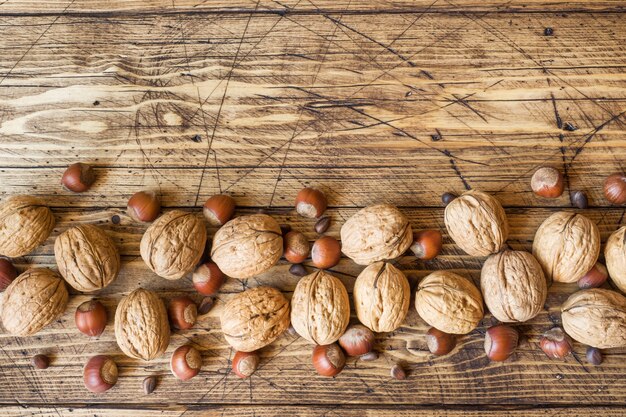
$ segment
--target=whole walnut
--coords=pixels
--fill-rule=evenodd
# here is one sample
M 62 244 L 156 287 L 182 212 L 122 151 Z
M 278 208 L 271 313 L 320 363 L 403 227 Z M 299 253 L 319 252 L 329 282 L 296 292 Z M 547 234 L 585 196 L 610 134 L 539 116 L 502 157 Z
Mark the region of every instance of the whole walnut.
M 615 284 L 621 291 L 626 292 L 626 226 L 622 226 L 609 237 L 606 243 L 605 250 L 605 256 L 606 264 L 610 277 Z
M 509 227 L 505 212 L 498 200 L 482 191 L 471 190 L 464 193 L 446 206 L 444 214 L 444 219 L 449 235 L 460 248 L 471 256 L 487 256 L 500 251 L 504 245 L 509 233 Z
M 99 227 L 92 225 L 81 225 L 76 227 L 69 229 L 57 237 L 54 248 L 56 262 L 60 273 L 71 286 L 78 291 L 89 292 L 96 291 L 105 287 L 115 280 L 120 268 L 120 256 L 112 239 Z
M 11 335 L 25 336 L 34 334 L 61 316 L 67 307 L 68 301 L 68 293 L 63 280 L 59 275 L 47 268 L 35 268 L 28 270 L 16 278 L 5 290 L 0 316 L 4 327 Z
M 483 307 L 483 302 L 480 292 L 471 281 L 450 271 L 435 271 L 426 277 L 419 283 L 415 299 L 416 309 L 421 318 L 433 327 L 450 334 L 467 334 L 477 327 L 484 314 Z
M 164 214 L 150 225 L 142 237 L 140 245 L 140 252 L 144 261 L 154 273 L 164 278 L 172 280 L 179 279 L 193 271 L 202 257 L 207 238 L 206 228 L 201 218 L 193 213 L 177 210 L 173 210 Z
M 536 316 L 542 309 L 547 297 L 547 282 L 541 267 L 532 254 L 524 251 L 514 251 L 506 250 L 488 257 L 483 266 L 481 273 L 481 288 L 485 303 L 495 318 L 502 322 L 524 322 Z
M 348 293 L 344 285 L 339 279 L 324 271 L 319 270 L 300 279 L 293 293 L 291 304 L 291 323 L 298 334 L 307 340 L 318 345 L 326 345 L 336 342 L 345 331 L 348 325 L 350 317 L 350 309 Z
M 360 322 L 375 332 L 390 332 L 399 327 L 405 319 L 408 312 L 410 299 L 410 287 L 407 279 L 403 273 L 388 262 L 377 262 L 368 266 L 360 273 L 355 282 L 353 292 L 354 302 L 357 316 Z
M 579 214 L 567 212 L 556 212 L 549 217 L 541 224 L 536 233 L 533 244 L 532 251 L 542 267 L 547 278 L 559 282 L 571 283 L 576 282 L 592 268 L 598 258 L 600 250 L 600 234 L 596 225 L 586 217 Z
M 116 309 L 114 326 L 117 343 L 120 348 L 127 356 L 148 361 L 156 358 L 164 353 L 168 346 L 170 338 L 170 329 L 165 305 L 156 293 L 140 288 L 132 292 L 121 300 Z
M 341 233 L 342 252 L 359 265 L 368 265 L 381 260 L 390 260 L 398 257 L 407 251 L 413 240 L 412 230 L 408 219 L 394 206 L 387 204 L 380 204 L 367 207 L 360 210 L 348 219 L 341 228 Z
M 255 214 L 236 218 L 223 225 L 215 234 L 211 252 L 211 258 L 226 275 L 236 278 L 249 278 L 262 273 L 266 271 L 276 264 L 282 255 L 283 247 L 282 233 L 279 225 L 271 216 L 263 214 Z
M 37 198 L 25 195 L 17 195 L 9 198 L 0 208 L 0 255 L 11 257 L 18 257 L 26 255 L 46 240 L 54 228 L 55 222 L 54 217 L 51 211 L 42 201 Z
M 290 304 L 279 290 L 269 287 L 256 287 L 237 294 L 227 303 L 221 315 L 221 328 L 227 342 L 238 351 L 250 352 L 261 348 L 271 343 L 276 339 L 289 327 L 290 319 Z
M 592 289 L 579 291 L 570 296 L 561 308 L 563 326 L 565 331 L 574 339 L 581 343 L 601 349 L 608 348 L 626 347 L 626 297 L 608 289 Z

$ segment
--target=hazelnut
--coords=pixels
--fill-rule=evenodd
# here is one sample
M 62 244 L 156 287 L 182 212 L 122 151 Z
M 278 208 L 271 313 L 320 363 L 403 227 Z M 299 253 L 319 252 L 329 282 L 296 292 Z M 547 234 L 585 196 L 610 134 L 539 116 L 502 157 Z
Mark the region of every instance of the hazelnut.
M 214 195 L 205 202 L 203 208 L 203 215 L 212 226 L 222 226 L 233 217 L 235 210 L 235 202 L 233 198 L 228 195 Z
M 626 292 L 626 226 L 622 226 L 618 230 L 611 234 L 606 243 L 605 248 L 606 269 L 607 269 L 612 281 L 621 291 Z
M 426 340 L 429 351 L 433 354 L 439 356 L 445 355 L 449 353 L 453 350 L 456 345 L 456 338 L 452 335 L 441 331 L 431 326 L 426 335 Z
M 168 314 L 173 328 L 183 330 L 191 328 L 195 324 L 197 317 L 197 306 L 189 297 L 183 296 L 177 297 L 170 300 L 168 307 Z
M 316 223 L 314 227 L 314 229 L 318 234 L 322 234 L 326 232 L 329 228 L 331 223 L 331 218 L 327 216 L 324 216 L 319 219 Z
M 42 201 L 37 198 L 25 195 L 19 195 L 8 198 L 0 207 L 0 255 L 14 258 L 23 256 L 29 253 L 44 242 L 48 237 L 54 228 L 55 220 L 51 211 Z
M 105 308 L 102 303 L 96 300 L 90 300 L 79 305 L 75 313 L 75 319 L 76 327 L 85 335 L 94 337 L 102 334 L 107 324 L 107 313 Z
M 326 345 L 318 345 L 314 347 L 312 358 L 313 364 L 318 374 L 322 376 L 332 377 L 338 374 L 343 370 L 346 361 L 344 353 L 336 343 Z
M 440 253 L 442 246 L 442 234 L 437 230 L 423 230 L 415 233 L 413 242 L 410 247 L 411 250 L 418 259 L 429 260 L 433 259 Z
M 586 289 L 600 287 L 605 283 L 608 278 L 608 274 L 607 269 L 603 264 L 597 262 L 592 269 L 586 273 L 583 277 L 578 280 L 578 285 L 580 289 Z
M 102 393 L 110 389 L 116 384 L 118 377 L 118 369 L 116 363 L 110 357 L 103 355 L 98 355 L 89 359 L 84 368 L 84 386 L 90 391 L 94 393 Z
M 586 358 L 589 363 L 595 366 L 599 366 L 603 361 L 603 357 L 602 353 L 599 348 L 591 347 L 591 346 L 587 348 L 586 353 Z
M 548 357 L 556 359 L 562 359 L 571 353 L 572 349 L 570 340 L 560 327 L 555 327 L 544 333 L 540 341 L 540 346 L 543 351 Z
M 43 354 L 37 354 L 31 359 L 31 363 L 33 367 L 43 370 L 48 368 L 50 364 L 50 360 L 49 357 Z
M 374 335 L 371 329 L 359 324 L 349 326 L 342 336 L 338 340 L 339 344 L 349 356 L 362 356 L 372 351 L 374 343 Z
M 197 267 L 193 274 L 192 279 L 194 288 L 201 294 L 207 296 L 216 294 L 224 283 L 225 277 L 217 265 L 213 262 L 209 261 Z
M 391 368 L 390 373 L 391 377 L 397 380 L 402 380 L 406 379 L 406 373 L 405 371 L 400 365 L 396 364 Z
M 145 394 L 148 395 L 152 393 L 155 389 L 157 384 L 157 380 L 156 376 L 149 376 L 144 379 L 142 383 L 142 386 Z
M 4 291 L 10 284 L 18 275 L 17 271 L 13 265 L 9 260 L 0 257 L 0 291 Z
M 302 216 L 310 218 L 316 218 L 321 216 L 327 208 L 327 201 L 325 195 L 320 190 L 312 188 L 304 188 L 297 193 L 295 205 L 297 213 Z
M 199 351 L 195 348 L 189 345 L 184 345 L 176 349 L 173 353 L 170 362 L 170 368 L 173 375 L 180 380 L 185 381 L 195 377 L 200 371 L 202 364 L 202 359 Z
M 311 257 L 313 265 L 321 269 L 328 269 L 338 264 L 341 257 L 341 247 L 339 242 L 334 238 L 330 236 L 323 236 L 315 241 L 311 250 Z
M 359 359 L 363 361 L 374 361 L 378 359 L 379 357 L 378 353 L 374 351 L 370 351 L 372 352 L 369 352 L 360 356 Z
M 200 315 L 204 315 L 209 313 L 215 305 L 215 297 L 211 296 L 208 296 L 203 298 L 198 308 L 198 312 Z
M 514 328 L 507 325 L 498 325 L 490 328 L 486 331 L 484 345 L 485 351 L 489 359 L 493 361 L 504 361 L 511 356 L 517 347 L 519 339 L 519 332 Z
M 157 194 L 152 191 L 141 191 L 134 194 L 129 200 L 127 206 L 127 213 L 133 220 L 141 222 L 152 222 L 159 216 L 161 208 L 161 203 Z
M 67 190 L 79 193 L 85 192 L 92 186 L 96 179 L 94 170 L 91 166 L 83 163 L 74 163 L 67 168 L 62 177 L 62 184 Z
M 441 199 L 444 205 L 445 206 L 446 206 L 455 199 L 457 198 L 457 195 L 453 194 L 455 193 L 446 192 L 444 194 L 443 192 Z
M 582 191 L 575 191 L 575 192 L 571 194 L 570 198 L 573 205 L 578 208 L 581 209 L 587 209 L 588 207 L 588 199 L 586 194 Z
M 622 173 L 615 173 L 609 176 L 608 176 L 604 183 L 604 189 L 603 187 L 604 194 L 607 200 L 613 204 L 622 205 L 626 203 L 626 176 Z
M 556 198 L 561 196 L 564 190 L 564 183 L 563 176 L 560 171 L 552 167 L 541 167 L 535 171 L 531 179 L 531 187 L 534 193 L 541 197 L 550 198 Z
M 293 264 L 289 269 L 289 271 L 292 275 L 301 277 L 304 276 L 308 275 L 308 272 L 305 267 L 301 264 Z
M 255 352 L 243 352 L 237 351 L 233 359 L 232 364 L 232 370 L 238 377 L 243 378 L 248 378 L 255 372 L 258 367 L 260 360 L 259 355 Z
M 283 237 L 284 245 L 284 249 L 283 254 L 286 260 L 292 263 L 297 264 L 301 263 L 308 257 L 310 248 L 309 242 L 304 234 L 296 231 L 290 231 Z

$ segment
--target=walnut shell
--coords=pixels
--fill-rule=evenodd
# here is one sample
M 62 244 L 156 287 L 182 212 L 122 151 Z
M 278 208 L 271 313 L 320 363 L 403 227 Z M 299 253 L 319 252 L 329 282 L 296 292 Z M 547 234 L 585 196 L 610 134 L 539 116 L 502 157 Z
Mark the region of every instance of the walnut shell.
M 266 271 L 276 264 L 282 255 L 283 247 L 282 233 L 279 225 L 271 216 L 263 214 L 255 214 L 236 218 L 228 222 L 217 231 L 214 237 L 211 253 L 211 258 L 226 275 L 236 278 L 249 278 L 262 273 Z
M 166 309 L 163 302 L 155 292 L 139 288 L 135 290 L 121 300 L 116 309 L 114 326 L 117 343 L 120 348 L 127 356 L 148 361 L 156 358 L 164 353 L 168 346 L 170 338 L 170 329 Z
M 78 291 L 89 292 L 95 291 L 105 287 L 115 280 L 120 268 L 120 256 L 112 239 L 99 227 L 92 225 L 81 225 L 76 227 L 69 229 L 57 237 L 54 247 L 55 257 L 59 271 L 69 285 Z
M 605 250 L 605 254 L 606 266 L 609 273 L 610 277 L 614 283 L 621 291 L 626 292 L 626 226 L 623 226 L 611 234 L 606 243 Z
M 341 228 L 341 233 L 342 252 L 356 263 L 360 265 L 368 265 L 378 261 L 394 259 L 402 255 L 410 246 L 413 239 L 412 230 L 408 220 L 396 207 L 388 204 L 380 204 L 363 208 L 348 219 Z
M 514 251 L 506 250 L 488 257 L 483 266 L 481 273 L 481 289 L 486 304 L 493 316 L 502 322 L 524 322 L 533 318 L 541 311 L 546 300 L 548 291 L 545 276 L 539 263 L 530 253 L 523 251 Z
M 482 297 L 480 292 L 470 280 L 450 271 L 435 271 L 426 277 L 419 283 L 415 299 L 416 309 L 421 318 L 433 327 L 450 334 L 467 334 L 477 327 L 484 314 Z
M 532 252 L 542 267 L 547 278 L 559 282 L 572 283 L 577 281 L 589 271 L 597 261 L 600 250 L 600 234 L 596 224 L 581 214 L 566 212 L 556 212 L 550 216 L 541 224 L 536 233 L 533 244 Z
M 42 201 L 37 198 L 25 195 L 17 195 L 9 198 L 0 208 L 0 256 L 17 257 L 23 256 L 29 253 L 46 240 L 54 228 L 55 220 L 51 211 Z
M 24 336 L 35 334 L 44 327 L 61 316 L 67 307 L 68 301 L 68 293 L 63 280 L 59 275 L 47 268 L 34 268 L 28 270 L 17 277 L 5 290 L 2 307 L 0 314 L 3 325 L 8 332 L 13 335 Z
M 410 286 L 407 279 L 403 273 L 388 262 L 377 262 L 368 266 L 360 273 L 355 282 L 353 292 L 353 297 L 357 316 L 360 322 L 375 332 L 389 332 L 398 328 L 407 316 L 410 300 Z
M 140 245 L 140 252 L 144 261 L 153 272 L 164 278 L 172 280 L 179 279 L 193 271 L 202 257 L 207 238 L 206 228 L 201 218 L 193 213 L 177 210 L 173 210 L 164 214 L 151 224 L 143 235 Z
M 466 192 L 448 204 L 445 209 L 444 216 L 445 225 L 450 236 L 461 249 L 471 256 L 487 256 L 501 250 L 509 234 L 509 226 L 505 212 L 498 200 L 482 191 L 472 190 Z
M 276 339 L 289 327 L 290 319 L 290 304 L 280 291 L 271 287 L 257 287 L 237 294 L 227 303 L 221 315 L 221 328 L 227 342 L 238 351 L 250 352 L 261 348 L 271 343 Z
M 350 309 L 348 293 L 344 285 L 339 279 L 324 271 L 319 270 L 300 279 L 294 291 L 291 302 L 291 323 L 298 334 L 310 342 L 320 345 L 327 345 L 337 341 L 347 328 L 350 317 Z
M 579 342 L 601 349 L 607 348 L 626 347 L 626 297 L 616 292 L 604 289 L 590 289 L 576 292 L 568 298 L 561 308 L 563 325 L 564 329 L 571 337 Z

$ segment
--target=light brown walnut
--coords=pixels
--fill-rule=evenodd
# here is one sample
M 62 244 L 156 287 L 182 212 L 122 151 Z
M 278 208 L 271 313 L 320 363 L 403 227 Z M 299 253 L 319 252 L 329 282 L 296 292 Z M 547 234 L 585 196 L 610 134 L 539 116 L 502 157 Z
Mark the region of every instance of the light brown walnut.
M 140 245 L 140 252 L 144 261 L 153 272 L 164 278 L 172 280 L 179 279 L 193 271 L 202 257 L 207 238 L 206 228 L 202 219 L 194 213 L 177 210 L 172 210 L 164 214 L 151 224 L 143 235 Z
M 221 315 L 221 328 L 227 342 L 235 349 L 239 351 L 250 352 L 268 345 L 281 335 L 289 326 L 290 320 L 290 309 L 288 301 L 279 290 L 269 287 L 256 287 L 237 294 L 227 303 Z
M 626 347 L 626 297 L 616 292 L 604 289 L 591 289 L 575 292 L 561 307 L 563 328 L 572 338 L 581 343 L 601 349 L 610 348 Z
M 596 264 L 600 251 L 600 234 L 596 224 L 583 215 L 570 212 L 556 212 L 546 219 L 540 226 L 535 235 L 532 250 L 533 254 L 541 265 L 547 278 L 559 282 L 572 283 L 577 281 L 583 276 Z
M 282 233 L 279 225 L 271 216 L 263 214 L 255 214 L 236 218 L 228 222 L 217 231 L 214 237 L 211 253 L 211 258 L 226 275 L 235 278 L 249 278 L 260 274 L 268 270 L 277 263 L 282 255 L 283 247 Z
M 27 271 L 17 277 L 5 290 L 0 315 L 4 327 L 11 335 L 25 336 L 34 334 L 61 316 L 67 307 L 68 301 L 68 293 L 63 280 L 59 275 L 47 268 L 34 268 Z
M 53 230 L 55 224 L 55 220 L 51 211 L 42 201 L 37 198 L 25 195 L 19 195 L 8 198 L 0 208 L 0 256 L 17 257 L 23 256 L 29 253 L 45 241 Z
M 547 282 L 541 267 L 532 254 L 524 251 L 514 251 L 506 250 L 488 257 L 483 266 L 481 273 L 481 289 L 486 304 L 493 316 L 502 322 L 524 322 L 536 316 L 542 309 L 547 297 Z
M 498 200 L 482 191 L 472 190 L 466 192 L 445 207 L 444 218 L 447 230 L 450 236 L 461 249 L 471 256 L 487 256 L 501 250 L 509 234 L 509 226 L 505 212 Z
M 408 312 L 410 299 L 410 287 L 407 279 L 403 273 L 388 262 L 377 262 L 365 268 L 359 275 L 354 283 L 353 295 L 356 313 L 360 322 L 375 332 L 389 332 L 398 328 L 404 320 Z
M 412 243 L 413 238 L 411 226 L 407 218 L 394 206 L 387 204 L 380 204 L 367 207 L 358 211 L 345 222 L 341 229 L 341 240 L 343 253 L 359 265 L 368 265 L 381 260 L 390 260 L 398 257 L 405 253 Z
M 294 291 L 291 302 L 291 324 L 299 335 L 309 341 L 318 345 L 326 345 L 336 342 L 345 331 L 348 325 L 350 317 L 350 309 L 348 293 L 344 285 L 339 279 L 324 271 L 319 270 L 300 279 Z
M 622 226 L 609 237 L 606 243 L 605 252 L 606 266 L 612 281 L 621 291 L 626 292 L 626 226 Z
M 70 286 L 79 291 L 88 292 L 100 290 L 114 281 L 118 274 L 120 267 L 120 255 L 112 239 L 99 227 L 92 225 L 82 225 L 69 229 L 57 237 L 54 248 L 56 262 L 60 272 Z
M 168 346 L 170 338 L 170 329 L 165 305 L 156 293 L 151 291 L 140 288 L 132 292 L 120 301 L 116 310 L 114 327 L 117 344 L 126 355 L 133 358 L 149 361 L 158 357 L 164 353 Z

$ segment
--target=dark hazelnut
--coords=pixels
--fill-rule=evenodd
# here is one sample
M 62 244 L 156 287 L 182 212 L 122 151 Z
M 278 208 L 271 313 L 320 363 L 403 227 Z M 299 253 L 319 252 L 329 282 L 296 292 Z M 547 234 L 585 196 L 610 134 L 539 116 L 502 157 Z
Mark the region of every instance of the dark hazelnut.
M 17 276 L 18 274 L 16 269 L 10 261 L 4 258 L 0 258 L 0 291 L 4 291 L 11 283 Z
M 48 368 L 50 364 L 50 360 L 49 357 L 43 354 L 37 354 L 31 359 L 31 363 L 33 367 L 43 370 Z
M 144 379 L 142 383 L 142 386 L 145 394 L 148 395 L 152 393 L 155 389 L 156 388 L 157 380 L 156 376 L 149 376 Z
M 441 198 L 444 205 L 445 206 L 446 206 L 455 199 L 458 197 L 454 194 L 449 192 L 444 192 L 446 193 L 443 193 Z
M 596 263 L 593 268 L 582 277 L 578 280 L 578 284 L 579 288 L 583 289 L 596 288 L 601 286 L 607 281 L 608 277 L 608 273 L 607 269 L 604 265 L 600 263 Z
M 588 347 L 586 353 L 586 358 L 589 363 L 595 366 L 599 366 L 603 361 L 603 357 L 602 353 L 598 348 L 592 347 Z
M 575 191 L 571 196 L 571 201 L 574 206 L 580 209 L 587 209 L 588 207 L 588 200 L 586 194 L 582 191 Z
M 309 273 L 308 272 L 305 267 L 301 264 L 293 264 L 289 269 L 289 271 L 292 275 L 301 277 L 305 276 Z
M 322 234 L 326 232 L 329 228 L 331 223 L 331 218 L 328 216 L 324 216 L 319 219 L 316 223 L 314 227 L 314 229 L 318 234 Z
M 82 163 L 76 163 L 69 166 L 64 173 L 62 177 L 62 184 L 67 190 L 79 193 L 87 191 L 92 186 L 95 181 L 95 174 L 93 168 L 89 165 Z

